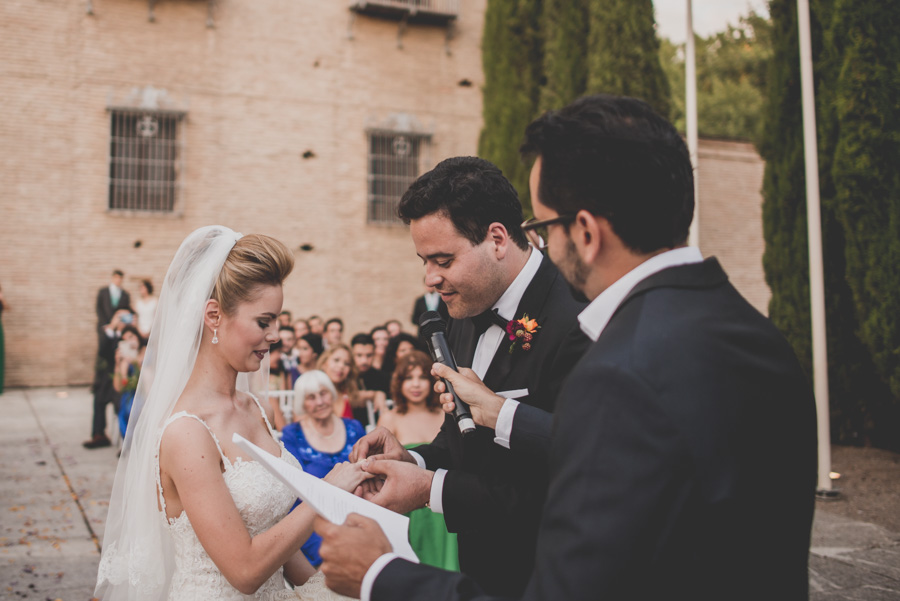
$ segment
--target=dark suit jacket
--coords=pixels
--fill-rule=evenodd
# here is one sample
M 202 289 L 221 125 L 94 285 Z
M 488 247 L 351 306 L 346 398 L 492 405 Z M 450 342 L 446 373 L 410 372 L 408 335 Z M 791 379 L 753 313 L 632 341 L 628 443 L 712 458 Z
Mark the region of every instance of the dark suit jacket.
M 416 299 L 411 317 L 412 323 L 418 327 L 420 318 L 422 314 L 429 310 L 425 301 L 424 295 Z M 437 311 L 445 321 L 450 319 L 448 309 L 444 300 L 439 297 Z
M 458 533 L 460 568 L 487 590 L 497 594 L 520 594 L 533 568 L 538 522 L 548 480 L 546 457 L 536 463 L 495 444 L 493 429 L 478 427 L 473 437 L 463 439 L 453 418 L 449 415 L 434 442 L 414 449 L 424 458 L 429 469 L 445 468 L 449 470 L 444 482 L 442 501 L 445 521 L 449 531 Z M 529 395 L 519 401 L 552 411 L 558 387 L 587 347 L 589 341 L 578 328 L 576 316 L 585 306 L 573 298 L 569 286 L 553 264 L 545 257 L 522 298 L 515 314 L 516 320 L 526 314 L 541 326 L 528 351 L 509 352 L 510 342 L 504 337 L 485 375 L 484 382 L 492 390 L 499 392 L 528 388 Z M 451 320 L 448 329 L 448 341 L 460 366 L 471 366 L 477 335 L 471 319 Z
M 791 348 L 772 324 L 749 305 L 730 284 L 715 258 L 703 263 L 669 268 L 637 284 L 567 380 L 557 402 L 551 456 L 552 478 L 541 522 L 536 569 L 523 598 L 528 600 L 635 599 L 747 600 L 808 599 L 807 563 L 816 479 L 816 419 L 812 393 Z M 484 594 L 467 577 L 394 559 L 375 580 L 372 599 L 478 599 Z
M 108 285 L 98 290 L 96 305 L 96 310 L 99 328 L 110 323 L 116 310 L 122 308 L 131 307 L 130 296 L 123 288 L 118 304 L 113 306 Z

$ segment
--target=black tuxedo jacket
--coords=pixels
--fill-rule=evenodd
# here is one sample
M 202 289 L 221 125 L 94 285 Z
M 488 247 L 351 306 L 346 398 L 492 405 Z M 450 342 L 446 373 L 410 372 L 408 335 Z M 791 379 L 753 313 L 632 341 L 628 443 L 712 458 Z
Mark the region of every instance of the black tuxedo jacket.
M 807 562 L 816 478 L 816 419 L 812 393 L 791 348 L 772 324 L 749 305 L 730 284 L 715 258 L 702 263 L 668 268 L 637 284 L 567 379 L 557 402 L 551 453 L 551 482 L 541 521 L 536 566 L 523 598 L 528 600 L 639 599 L 743 600 L 808 598 Z M 377 576 L 372 599 L 474 599 L 484 595 L 466 576 L 394 560 Z
M 479 426 L 472 437 L 463 440 L 453 417 L 448 416 L 434 442 L 414 449 L 425 459 L 428 469 L 444 468 L 449 470 L 444 482 L 442 504 L 448 530 L 458 534 L 460 568 L 487 590 L 496 594 L 520 594 L 533 568 L 538 522 L 548 480 L 546 457 L 535 463 L 494 443 L 494 430 Z M 587 347 L 589 341 L 578 328 L 576 317 L 585 305 L 575 300 L 567 283 L 552 263 L 545 257 L 523 296 L 513 318 L 518 319 L 526 314 L 541 326 L 528 351 L 509 352 L 510 342 L 504 337 L 485 375 L 484 383 L 495 392 L 527 389 L 529 394 L 518 401 L 552 411 L 559 386 Z M 448 342 L 459 365 L 470 367 L 478 337 L 471 319 L 451 320 L 448 329 Z
M 127 307 L 131 307 L 130 296 L 123 288 L 117 305 L 113 305 L 108 286 L 102 288 L 98 291 L 96 303 L 96 310 L 99 328 L 110 323 L 116 310 Z

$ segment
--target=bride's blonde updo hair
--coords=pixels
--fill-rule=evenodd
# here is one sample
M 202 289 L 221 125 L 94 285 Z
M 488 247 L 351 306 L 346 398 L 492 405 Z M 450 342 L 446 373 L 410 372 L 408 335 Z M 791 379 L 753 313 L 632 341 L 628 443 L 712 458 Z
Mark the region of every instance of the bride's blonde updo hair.
M 211 297 L 219 302 L 221 310 L 226 314 L 233 315 L 239 304 L 253 299 L 259 286 L 281 285 L 293 269 L 294 262 L 293 255 L 283 243 L 269 236 L 258 234 L 249 234 L 238 239 L 228 255 L 215 283 Z

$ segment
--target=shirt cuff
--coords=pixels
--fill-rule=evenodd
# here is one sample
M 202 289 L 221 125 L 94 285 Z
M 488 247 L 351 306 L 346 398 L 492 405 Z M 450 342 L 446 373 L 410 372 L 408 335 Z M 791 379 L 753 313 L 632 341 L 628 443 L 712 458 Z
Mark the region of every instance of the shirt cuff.
M 437 469 L 433 478 L 432 483 L 429 504 L 430 509 L 435 513 L 443 514 L 442 499 L 443 486 L 445 477 L 447 473 L 447 469 Z
M 494 442 L 503 447 L 509 449 L 512 430 L 515 412 L 519 405 L 518 401 L 511 399 L 506 399 L 502 406 L 497 419 Z
M 373 587 L 376 579 L 385 566 L 394 559 L 401 557 L 395 553 L 391 552 L 382 555 L 375 560 L 366 573 L 361 584 L 360 601 L 370 601 Z
M 419 467 L 423 469 L 427 469 L 425 461 L 421 455 L 414 451 L 408 451 L 412 456 L 415 460 Z

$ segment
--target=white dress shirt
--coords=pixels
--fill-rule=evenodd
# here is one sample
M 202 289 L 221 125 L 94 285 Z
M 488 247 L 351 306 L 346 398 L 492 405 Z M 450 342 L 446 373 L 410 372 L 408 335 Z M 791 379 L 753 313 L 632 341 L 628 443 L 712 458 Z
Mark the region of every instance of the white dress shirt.
M 578 316 L 580 328 L 592 341 L 596 341 L 617 309 L 636 285 L 653 274 L 671 267 L 702 262 L 702 255 L 697 247 L 682 247 L 659 254 L 645 261 L 620 278 L 594 299 Z M 509 449 L 514 416 L 518 401 L 509 399 L 505 401 L 499 413 L 495 430 L 495 443 Z

